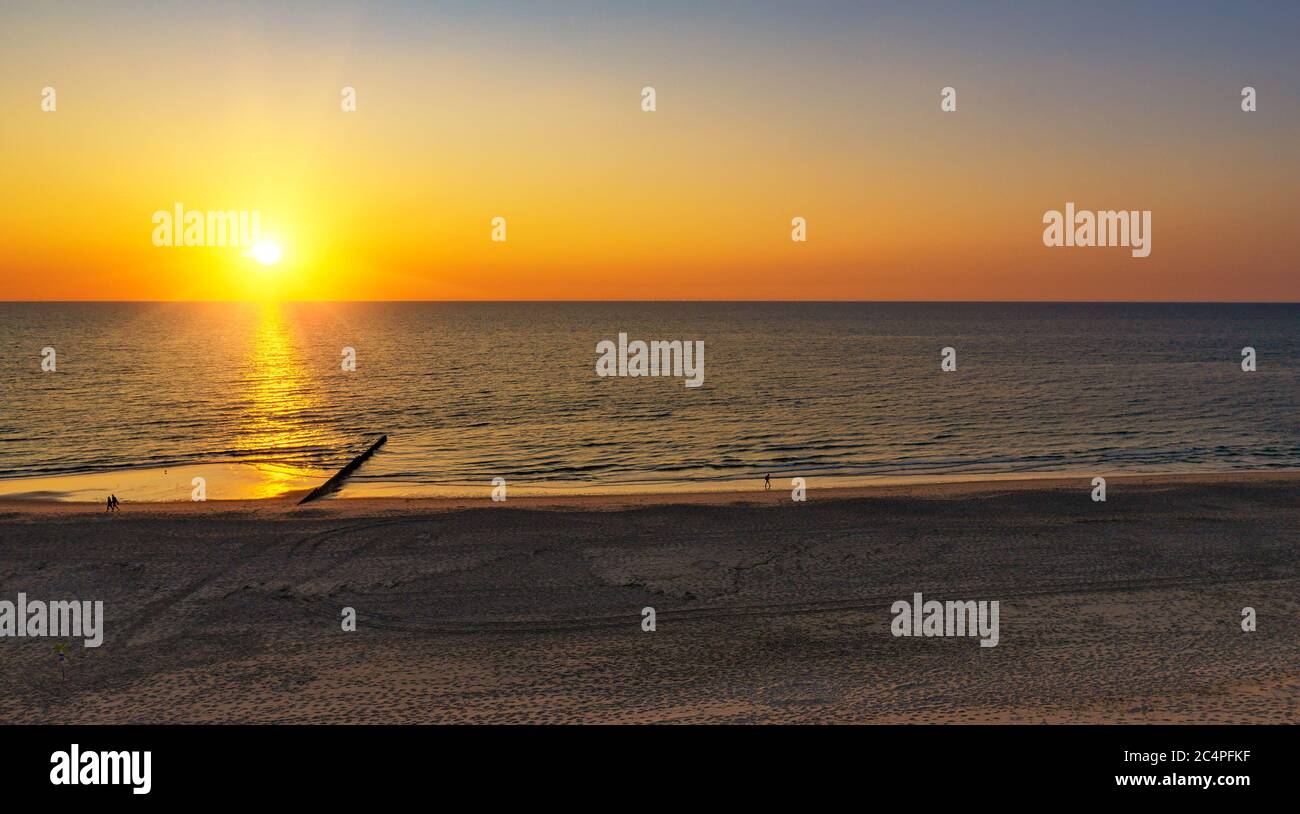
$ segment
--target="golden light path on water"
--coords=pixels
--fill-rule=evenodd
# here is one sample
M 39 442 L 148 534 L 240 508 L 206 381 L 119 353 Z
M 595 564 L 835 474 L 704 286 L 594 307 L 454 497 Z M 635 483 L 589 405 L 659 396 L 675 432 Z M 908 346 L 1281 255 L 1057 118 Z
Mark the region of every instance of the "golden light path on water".
M 291 327 L 280 303 L 265 302 L 260 305 L 259 319 L 243 366 L 246 410 L 233 447 L 239 451 L 260 451 L 292 448 L 320 441 L 322 434 L 309 429 L 300 421 L 302 414 L 320 406 L 319 400 L 314 396 L 309 375 L 300 356 Z M 274 497 L 301 485 L 301 473 L 280 467 L 260 466 L 263 479 L 246 486 L 251 492 L 240 496 L 250 498 Z

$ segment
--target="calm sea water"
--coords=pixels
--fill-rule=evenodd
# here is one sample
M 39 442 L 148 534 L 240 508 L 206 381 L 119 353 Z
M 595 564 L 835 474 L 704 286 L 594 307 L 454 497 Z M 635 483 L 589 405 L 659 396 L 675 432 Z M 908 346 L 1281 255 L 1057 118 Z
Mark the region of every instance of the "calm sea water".
M 389 433 L 389 445 L 356 475 L 356 480 L 478 485 L 502 475 L 514 482 L 588 484 L 677 483 L 759 478 L 764 474 L 890 476 L 1095 470 L 1140 472 L 1300 467 L 1300 305 L 573 303 L 229 304 L 0 304 L 0 478 L 193 463 L 262 462 L 326 469 L 342 465 L 374 433 Z M 676 378 L 604 379 L 595 376 L 596 344 L 623 331 L 634 338 L 705 341 L 705 386 L 689 390 Z M 956 347 L 958 371 L 940 372 L 940 349 Z M 1241 371 L 1241 348 L 1257 348 L 1258 372 Z M 41 372 L 42 348 L 57 352 L 57 373 Z M 340 369 L 345 345 L 357 351 L 356 373 Z

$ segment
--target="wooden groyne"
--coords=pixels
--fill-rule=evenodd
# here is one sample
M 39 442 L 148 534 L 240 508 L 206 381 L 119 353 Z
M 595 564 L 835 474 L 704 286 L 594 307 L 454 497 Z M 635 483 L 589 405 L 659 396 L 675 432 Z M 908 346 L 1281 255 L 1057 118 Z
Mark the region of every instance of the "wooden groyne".
M 323 484 L 314 489 L 298 502 L 298 506 L 307 503 L 336 490 L 354 471 L 378 450 L 389 439 L 384 433 L 363 452 L 343 467 Z

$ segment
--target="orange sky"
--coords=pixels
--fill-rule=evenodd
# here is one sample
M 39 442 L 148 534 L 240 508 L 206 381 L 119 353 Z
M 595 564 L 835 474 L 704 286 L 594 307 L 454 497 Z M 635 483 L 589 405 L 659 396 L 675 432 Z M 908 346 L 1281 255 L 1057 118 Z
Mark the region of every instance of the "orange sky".
M 268 10 L 251 17 L 217 9 L 198 15 L 17 3 L 0 34 L 1 170 L 0 299 L 603 299 L 1300 300 L 1300 244 L 1291 207 L 1300 172 L 1295 146 L 1296 96 L 1262 89 L 1259 113 L 1239 112 L 1240 73 L 1264 86 L 1293 63 L 1261 46 L 1236 74 L 1223 69 L 1236 48 L 1163 52 L 1159 41 L 1076 63 L 1044 46 L 990 50 L 991 28 L 964 42 L 907 25 L 894 32 L 853 20 L 812 24 L 768 11 L 673 25 L 615 14 L 574 32 L 574 21 L 479 17 L 468 7 L 452 19 L 430 18 L 403 4 L 290 19 Z M 284 260 L 265 268 L 235 248 L 156 248 L 151 215 L 178 202 L 190 209 L 257 209 Z M 1151 209 L 1154 251 L 1140 260 L 1124 249 L 1050 249 L 1042 246 L 1042 214 L 1070 201 L 1085 209 Z M 939 88 L 958 88 L 958 112 L 939 112 Z M 358 112 L 340 111 L 340 88 L 357 88 Z M 657 87 L 658 111 L 639 109 L 643 85 Z M 808 219 L 808 242 L 789 240 L 794 216 Z M 507 218 L 507 242 L 490 240 L 495 216 Z M 41 111 L 41 89 L 57 91 L 57 111 Z

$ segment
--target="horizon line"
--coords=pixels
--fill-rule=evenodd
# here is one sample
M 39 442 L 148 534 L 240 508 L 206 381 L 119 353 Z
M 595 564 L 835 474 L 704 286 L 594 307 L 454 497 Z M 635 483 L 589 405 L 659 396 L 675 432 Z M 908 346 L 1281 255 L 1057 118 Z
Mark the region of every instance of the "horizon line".
M 1054 300 L 1047 299 L 991 300 L 833 299 L 782 299 L 778 298 L 716 299 L 411 299 L 188 299 L 132 300 L 54 299 L 48 300 L 26 299 L 0 299 L 0 305 L 7 304 L 259 304 L 282 303 L 286 304 L 371 303 L 378 304 L 401 303 L 494 303 L 511 304 L 534 303 L 569 304 L 590 303 L 664 303 L 668 304 L 697 303 L 864 304 L 1097 304 L 1196 305 L 1299 305 L 1300 300 Z

